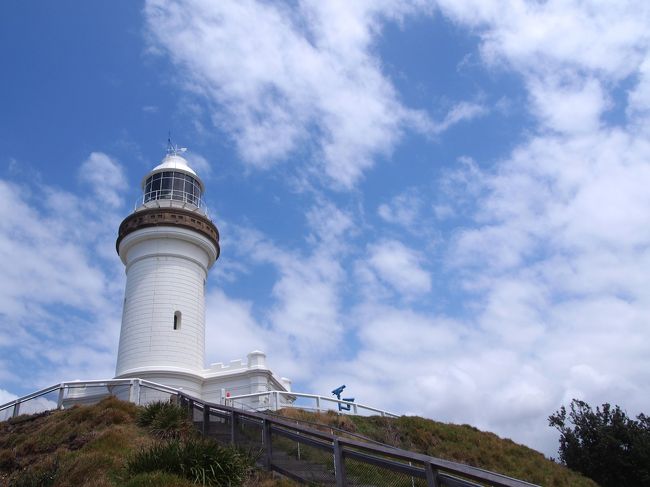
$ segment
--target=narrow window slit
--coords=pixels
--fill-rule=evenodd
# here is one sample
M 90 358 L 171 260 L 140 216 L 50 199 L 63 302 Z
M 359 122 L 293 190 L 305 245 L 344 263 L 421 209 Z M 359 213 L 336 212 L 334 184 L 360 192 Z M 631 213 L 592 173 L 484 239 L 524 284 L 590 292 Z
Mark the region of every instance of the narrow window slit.
M 174 314 L 173 321 L 173 329 L 175 330 L 179 330 L 181 325 L 181 318 L 182 316 L 180 311 L 176 311 Z

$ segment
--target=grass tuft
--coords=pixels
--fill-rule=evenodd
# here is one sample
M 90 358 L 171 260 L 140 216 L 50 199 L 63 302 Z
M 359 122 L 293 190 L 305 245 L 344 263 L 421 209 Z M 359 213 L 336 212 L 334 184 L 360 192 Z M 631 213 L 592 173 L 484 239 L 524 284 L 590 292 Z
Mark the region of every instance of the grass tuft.
M 136 421 L 139 426 L 147 428 L 154 436 L 163 439 L 175 439 L 188 437 L 196 435 L 196 431 L 191 421 L 189 420 L 187 410 L 181 406 L 166 402 L 156 402 L 143 407 L 138 413 Z
M 138 474 L 127 481 L 122 487 L 158 487 L 162 486 L 169 487 L 193 487 L 197 484 L 180 476 L 159 471 L 151 472 Z
M 180 440 L 175 439 L 162 443 L 156 444 L 135 454 L 128 462 L 127 469 L 130 474 L 134 475 L 159 471 L 180 476 L 202 485 L 219 486 L 240 485 L 246 478 L 252 467 L 250 460 L 240 452 L 233 448 L 222 447 L 213 441 L 204 439 L 192 439 Z

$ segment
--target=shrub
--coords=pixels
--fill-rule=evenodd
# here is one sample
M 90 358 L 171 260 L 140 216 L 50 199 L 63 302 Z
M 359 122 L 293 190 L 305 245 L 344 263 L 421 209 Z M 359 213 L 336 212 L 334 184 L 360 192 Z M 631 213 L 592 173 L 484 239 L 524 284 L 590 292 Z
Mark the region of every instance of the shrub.
M 181 476 L 203 485 L 220 486 L 231 486 L 240 485 L 248 475 L 252 467 L 251 462 L 244 454 L 233 448 L 222 447 L 213 441 L 204 439 L 193 439 L 181 440 L 173 439 L 140 451 L 131 458 L 127 465 L 128 472 L 133 475 L 144 473 L 160 471 Z
M 194 428 L 188 417 L 187 411 L 182 407 L 174 404 L 163 402 L 154 402 L 144 407 L 139 413 L 136 419 L 138 425 L 146 428 L 155 436 L 159 438 L 177 438 L 189 436 L 194 432 Z
M 566 466 L 582 473 L 604 486 L 621 487 L 642 487 L 650 486 L 650 417 L 639 414 L 636 420 L 631 418 L 618 406 L 612 406 L 606 403 L 594 410 L 584 401 L 573 399 L 568 414 L 564 406 L 549 417 L 549 425 L 555 427 L 560 433 L 560 442 L 559 451 L 560 459 Z
M 157 414 L 164 408 L 169 404 L 167 403 L 159 401 L 148 404 L 140 409 L 136 417 L 136 424 L 142 427 L 146 427 L 150 426 Z

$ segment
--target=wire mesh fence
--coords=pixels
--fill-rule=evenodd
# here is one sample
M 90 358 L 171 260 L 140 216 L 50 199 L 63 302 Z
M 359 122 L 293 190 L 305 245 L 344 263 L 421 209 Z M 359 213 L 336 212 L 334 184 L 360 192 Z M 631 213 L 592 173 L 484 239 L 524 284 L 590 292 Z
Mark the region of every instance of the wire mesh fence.
M 240 416 L 237 419 L 237 443 L 252 449 L 264 449 L 264 430 L 262 421 L 256 420 Z
M 1 410 L 0 411 L 0 422 L 5 421 L 13 417 L 13 407 L 7 407 Z
M 153 386 L 149 386 L 141 384 L 139 388 L 139 395 L 136 402 L 140 405 L 146 405 L 155 402 L 171 402 L 172 398 L 176 398 L 176 394 L 163 390 L 158 389 Z
M 59 394 L 58 389 L 30 399 L 20 403 L 16 412 L 16 415 L 40 413 L 49 410 L 56 409 L 58 404 Z
M 76 405 L 93 405 L 109 396 L 143 405 L 157 401 L 162 401 L 166 402 L 178 397 L 178 392 L 166 386 L 139 379 L 114 379 L 103 381 L 80 381 L 66 382 L 54 385 L 0 406 L 0 421 L 4 421 L 16 416 L 24 414 L 33 414 L 56 409 L 66 409 Z
M 331 444 L 319 444 L 306 438 L 290 438 L 276 430 L 272 430 L 270 435 L 272 448 L 271 461 L 273 467 L 291 478 L 313 485 L 336 485 L 336 475 Z
M 213 409 L 210 409 L 208 419 L 208 423 L 207 427 L 204 431 L 205 434 L 215 439 L 220 443 L 225 444 L 231 443 L 232 437 L 231 423 L 232 419 L 230 414 L 217 411 Z
M 367 486 L 382 487 L 427 487 L 427 483 L 423 467 L 420 475 L 409 474 L 402 471 L 398 471 L 393 468 L 385 468 L 378 465 L 369 463 L 352 458 L 344 458 L 347 486 Z

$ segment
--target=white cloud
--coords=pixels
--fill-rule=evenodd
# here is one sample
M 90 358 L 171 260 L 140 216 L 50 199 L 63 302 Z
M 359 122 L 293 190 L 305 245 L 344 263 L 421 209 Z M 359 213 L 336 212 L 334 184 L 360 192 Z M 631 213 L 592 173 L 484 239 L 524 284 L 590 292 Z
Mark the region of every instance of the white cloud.
M 439 220 L 462 215 L 473 210 L 476 199 L 485 189 L 484 175 L 475 160 L 467 156 L 460 156 L 457 160 L 457 164 L 449 169 L 443 170 L 437 182 L 439 190 L 435 192 L 435 201 L 432 205 L 434 213 Z
M 599 128 L 601 115 L 609 105 L 607 97 L 598 81 L 594 79 L 587 79 L 578 83 L 578 86 L 559 86 L 553 81 L 538 82 L 533 81 L 529 88 L 531 93 L 533 110 L 544 125 L 554 130 L 565 133 L 591 132 Z
M 562 404 L 577 396 L 593 403 L 618 402 L 629 411 L 643 411 L 646 395 L 641 386 L 648 382 L 650 299 L 648 276 L 650 233 L 647 219 L 650 149 L 645 131 L 638 123 L 645 109 L 643 51 L 648 45 L 636 19 L 625 19 L 627 4 L 617 7 L 555 2 L 540 4 L 519 2 L 507 13 L 486 2 L 443 2 L 443 12 L 482 30 L 484 60 L 499 62 L 521 74 L 529 91 L 529 110 L 539 122 L 534 132 L 491 170 L 479 168 L 483 162 L 461 157 L 458 169 L 446 173 L 441 181 L 443 199 L 432 205 L 443 216 L 472 211 L 473 221 L 453 232 L 446 266 L 453 272 L 451 284 L 464 286 L 462 320 L 418 309 L 416 299 L 430 292 L 432 285 L 423 254 L 399 241 L 386 240 L 367 246 L 367 257 L 356 261 L 353 273 L 365 302 L 353 309 L 354 335 L 361 345 L 356 352 L 311 379 L 316 391 L 328 391 L 344 377 L 350 393 L 360 401 L 398 411 L 422 414 L 442 420 L 475 424 L 555 455 L 557 438 L 545 419 Z M 616 82 L 635 74 L 640 78 L 628 98 L 628 112 L 636 117 L 634 125 L 609 126 L 603 114 L 612 107 Z M 422 201 L 406 192 L 379 206 L 378 214 L 386 222 L 408 225 L 416 221 Z M 385 305 L 394 290 L 409 299 L 398 306 Z M 614 31 L 600 36 L 599 25 L 611 14 Z M 557 32 L 572 27 L 565 44 Z
M 434 134 L 438 134 L 461 122 L 471 120 L 477 118 L 486 114 L 488 110 L 484 105 L 468 102 L 461 102 L 452 107 L 441 122 L 433 123 L 430 127 L 430 131 Z
M 118 207 L 122 204 L 121 193 L 126 189 L 127 185 L 122 168 L 119 164 L 107 155 L 100 152 L 93 152 L 83 163 L 80 168 L 79 173 L 80 180 L 85 183 L 89 184 L 102 203 L 114 208 Z
M 19 397 L 3 389 L 0 389 L 0 405 L 11 401 Z
M 187 160 L 191 168 L 193 168 L 202 179 L 208 179 L 212 174 L 212 168 L 209 162 L 205 157 L 194 151 L 190 151 L 183 155 Z
M 487 61 L 503 61 L 517 70 L 544 74 L 554 71 L 595 71 L 619 80 L 634 72 L 649 38 L 646 27 L 650 13 L 648 5 L 633 0 L 614 2 L 582 1 L 578 0 L 554 0 L 542 3 L 522 0 L 510 1 L 506 7 L 500 0 L 437 0 L 438 4 L 444 14 L 463 24 L 479 29 L 482 40 L 482 50 Z
M 420 211 L 423 205 L 423 201 L 422 197 L 414 187 L 393 197 L 388 203 L 384 203 L 379 206 L 377 212 L 382 219 L 389 223 L 396 224 L 408 228 L 412 228 L 418 225 L 420 218 Z
M 390 384 L 406 395 L 408 387 L 417 387 L 424 399 L 415 399 L 410 406 L 436 417 L 471 423 L 504 434 L 553 454 L 557 443 L 544 418 L 575 396 L 596 404 L 607 401 L 620 404 L 629 411 L 643 411 L 646 395 L 641 386 L 650 380 L 650 336 L 649 253 L 650 235 L 646 208 L 650 207 L 646 189 L 650 184 L 650 146 L 647 141 L 646 63 L 650 45 L 646 26 L 650 9 L 633 2 L 515 2 L 504 10 L 499 2 L 439 1 L 443 13 L 481 33 L 483 60 L 520 74 L 529 93 L 529 110 L 538 123 L 535 131 L 491 170 L 478 169 L 476 162 L 441 181 L 443 191 L 464 180 L 472 182 L 473 221 L 455 232 L 447 262 L 466 290 L 469 329 L 433 317 L 427 317 L 457 335 L 439 355 L 440 363 L 422 354 L 400 353 L 391 360 L 400 383 Z M 628 121 L 612 123 L 603 114 L 615 107 L 620 81 L 628 79 L 636 83 L 627 98 Z M 380 346 L 370 343 L 356 358 L 360 369 L 381 360 Z M 397 309 L 404 335 L 410 337 L 409 322 L 416 322 L 411 310 Z M 378 397 L 375 389 L 365 387 L 370 397 Z
M 280 248 L 266 236 L 250 228 L 229 225 L 229 232 L 234 243 L 232 249 L 236 256 L 254 265 L 271 265 L 276 274 L 270 289 L 270 302 L 256 310 L 253 303 L 231 297 L 220 291 L 209 292 L 207 317 L 209 333 L 208 349 L 210 354 L 217 354 L 218 361 L 225 361 L 242 356 L 256 348 L 269 352 L 269 361 L 275 371 L 296 381 L 305 381 L 311 378 L 322 360 L 335 354 L 345 332 L 341 312 L 341 291 L 345 284 L 345 272 L 338 257 L 345 252 L 346 235 L 353 230 L 352 216 L 326 200 L 320 200 L 305 213 L 310 232 L 307 238 L 308 252 Z M 222 339 L 217 338 L 224 327 L 228 328 L 230 337 Z M 251 273 L 239 279 L 256 279 Z M 235 353 L 235 357 L 223 356 Z
M 639 117 L 642 124 L 650 115 L 650 55 L 649 53 L 639 67 L 638 74 L 638 81 L 635 87 L 628 93 L 628 101 L 627 112 L 629 117 Z
M 33 387 L 45 386 L 68 379 L 112 377 L 119 327 L 121 298 L 123 294 L 123 271 L 114 251 L 115 230 L 119 221 L 123 179 L 121 167 L 106 154 L 94 152 L 80 166 L 79 178 L 84 188 L 80 197 L 51 186 L 37 185 L 21 186 L 14 181 L 0 181 L 0 248 L 0 257 L 4 263 L 0 271 L 0 306 L 4 325 L 0 330 L 0 349 L 13 366 L 23 368 L 22 378 L 29 372 Z M 3 377 L 7 384 L 15 384 L 18 377 Z
M 424 268 L 424 259 L 419 253 L 409 248 L 399 241 L 393 240 L 385 240 L 368 246 L 368 256 L 366 264 L 380 279 L 406 297 L 412 297 L 428 293 L 431 289 L 431 276 Z
M 182 70 L 186 87 L 211 101 L 214 107 L 209 107 L 215 123 L 231 134 L 243 159 L 251 166 L 266 168 L 294 153 L 303 143 L 314 149 L 316 168 L 308 169 L 314 175 L 325 175 L 338 186 L 349 188 L 357 182 L 378 156 L 390 153 L 408 128 L 439 134 L 455 123 L 478 116 L 485 110 L 473 103 L 459 103 L 441 123 L 431 122 L 425 113 L 405 107 L 391 82 L 381 71 L 381 63 L 374 51 L 374 43 L 385 21 L 398 21 L 415 13 L 431 14 L 432 8 L 429 2 L 374 1 L 342 2 L 301 1 L 295 6 L 250 0 L 234 2 L 182 1 L 150 0 L 144 8 L 154 51 L 167 53 Z M 315 159 L 309 156 L 307 162 L 311 165 Z
M 353 228 L 353 218 L 349 213 L 339 209 L 331 202 L 321 200 L 306 213 L 307 221 L 312 233 L 310 240 L 321 245 L 327 244 L 330 252 L 333 252 L 335 249 L 342 250 L 344 246 L 345 237 Z
M 256 321 L 252 315 L 252 303 L 227 296 L 222 289 L 213 289 L 206 295 L 206 357 L 209 362 L 219 361 L 225 363 L 231 360 L 244 357 L 253 350 L 271 351 L 269 332 L 264 330 Z

